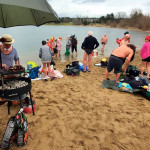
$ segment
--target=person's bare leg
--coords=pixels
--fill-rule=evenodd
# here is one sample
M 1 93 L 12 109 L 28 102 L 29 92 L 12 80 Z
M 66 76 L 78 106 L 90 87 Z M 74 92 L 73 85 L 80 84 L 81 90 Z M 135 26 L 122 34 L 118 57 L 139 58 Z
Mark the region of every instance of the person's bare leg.
M 120 75 L 120 73 L 117 73 L 116 76 L 116 81 L 118 84 L 119 80 L 118 82 Z
M 60 50 L 58 50 L 57 57 L 58 59 L 60 55 Z
M 88 56 L 86 52 L 84 51 L 83 63 L 84 65 L 84 71 L 86 71 L 87 61 L 87 56 Z
M 143 77 L 143 74 L 144 70 L 146 67 L 147 62 L 143 61 L 142 60 L 141 72 L 141 77 Z
M 105 80 L 109 79 L 108 78 L 109 73 L 106 69 L 105 76 Z
M 46 63 L 43 63 L 43 67 L 44 75 L 47 76 L 47 74 Z
M 49 77 L 51 77 L 51 70 L 50 63 L 47 63 L 48 70 L 49 74 Z
M 150 62 L 147 62 L 147 67 L 146 65 L 147 69 L 147 77 L 149 80 L 150 76 Z
M 105 46 L 105 45 L 103 43 L 102 48 L 103 51 Z
M 78 54 L 78 52 L 76 52 L 76 57 Z
M 92 59 L 92 54 L 89 54 L 88 57 L 88 67 L 89 65 L 88 70 L 91 71 Z
M 104 44 L 102 44 L 102 46 L 101 50 L 104 51 Z

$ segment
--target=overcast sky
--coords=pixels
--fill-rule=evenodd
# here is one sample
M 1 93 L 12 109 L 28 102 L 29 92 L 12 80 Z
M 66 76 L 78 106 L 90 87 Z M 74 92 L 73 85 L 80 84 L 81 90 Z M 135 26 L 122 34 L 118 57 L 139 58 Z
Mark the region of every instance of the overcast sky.
M 144 15 L 150 14 L 150 0 L 48 0 L 48 1 L 53 8 L 55 10 L 59 17 L 79 17 L 77 16 L 84 17 L 99 17 L 107 14 L 114 13 L 115 16 L 118 12 L 124 12 L 128 15 L 130 15 L 131 11 L 134 9 L 141 9 Z

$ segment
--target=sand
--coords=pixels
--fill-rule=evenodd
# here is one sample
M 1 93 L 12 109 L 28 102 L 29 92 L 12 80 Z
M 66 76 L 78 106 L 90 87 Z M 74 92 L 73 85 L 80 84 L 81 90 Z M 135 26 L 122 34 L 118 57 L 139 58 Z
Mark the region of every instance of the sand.
M 32 82 L 32 93 L 36 101 L 35 117 L 31 114 L 26 114 L 29 122 L 29 136 L 27 145 L 22 148 L 17 148 L 16 143 L 10 148 L 14 150 L 18 149 L 23 150 L 150 150 L 150 103 L 143 95 L 136 93 L 134 94 L 107 89 L 103 88 L 99 86 L 103 81 L 105 73 L 105 68 L 98 67 L 94 66 L 94 63 L 99 63 L 101 58 L 99 57 L 93 60 L 92 71 L 85 73 L 80 72 L 80 76 L 73 77 L 68 76 L 63 73 L 65 66 L 68 62 L 62 63 L 57 60 L 55 68 L 62 72 L 64 76 L 62 79 L 57 79 L 52 81 L 48 80 L 48 81 L 41 80 Z M 6 128 L 6 124 L 10 116 L 13 115 L 19 110 L 19 106 L 12 106 L 10 115 L 7 112 L 7 104 L 0 106 L 0 141 Z M 132 64 L 137 66 L 140 70 L 141 61 L 139 53 L 138 51 Z M 109 79 L 114 79 L 115 77 L 112 72 Z

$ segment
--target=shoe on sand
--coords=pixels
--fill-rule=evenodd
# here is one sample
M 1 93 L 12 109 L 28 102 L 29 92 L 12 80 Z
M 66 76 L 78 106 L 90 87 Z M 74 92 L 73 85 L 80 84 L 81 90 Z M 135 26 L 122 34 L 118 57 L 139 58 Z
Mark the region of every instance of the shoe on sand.
M 49 79 L 51 77 L 48 76 L 46 76 L 42 79 Z

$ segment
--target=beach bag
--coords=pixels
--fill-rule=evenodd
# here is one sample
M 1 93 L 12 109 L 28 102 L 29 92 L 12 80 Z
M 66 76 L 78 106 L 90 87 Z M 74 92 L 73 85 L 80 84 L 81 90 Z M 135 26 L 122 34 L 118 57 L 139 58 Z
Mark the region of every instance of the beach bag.
M 84 70 L 84 65 L 80 65 L 79 70 L 83 72 Z M 86 65 L 86 72 L 88 70 Z
M 79 67 L 80 69 L 79 61 L 75 61 L 71 62 L 71 63 L 66 65 L 66 68 L 64 72 L 68 75 L 77 76 L 80 74 L 80 70 Z
M 23 111 L 28 114 L 33 113 L 31 101 L 29 97 L 26 97 L 25 99 L 25 103 L 23 105 L 24 110 Z M 33 107 L 34 111 L 36 107 L 36 103 L 34 99 L 32 97 Z
M 9 149 L 13 143 L 13 142 L 16 138 L 16 134 L 18 129 L 16 118 L 16 116 L 11 116 L 9 120 L 8 121 L 5 133 L 4 133 L 1 143 L 1 148 L 5 149 Z
M 74 61 L 71 63 L 72 65 L 75 69 L 79 69 L 80 65 L 79 66 L 79 61 Z
M 123 82 L 127 83 L 134 89 L 139 89 L 143 86 L 145 85 L 145 84 L 144 80 L 135 80 L 135 77 L 132 75 L 128 75 L 130 76 L 126 76 L 125 75 L 124 80 Z
M 52 71 L 52 75 L 51 76 L 55 78 L 62 78 L 63 76 L 59 70 L 56 70 L 52 69 L 51 73 Z
M 65 54 L 67 56 L 71 55 L 70 54 L 70 52 L 67 48 Z
M 72 67 L 76 69 L 79 69 L 80 68 L 79 61 L 75 61 L 71 62 L 71 63 L 66 65 L 66 68 L 72 68 Z
M 68 76 L 72 76 L 70 75 L 74 76 L 78 76 L 80 74 L 80 70 L 78 69 L 76 69 L 72 67 L 68 68 L 66 68 L 65 72 Z
M 136 66 L 129 65 L 127 68 L 126 73 L 128 73 L 130 75 L 135 76 L 139 76 L 140 72 L 137 68 Z
M 37 66 L 39 67 L 35 67 L 30 70 L 29 74 L 29 78 L 32 79 L 38 78 L 38 76 L 39 70 L 41 66 Z
M 104 58 L 100 61 L 101 67 L 106 67 L 108 63 L 107 61 L 108 60 Z
M 31 61 L 30 60 L 27 64 L 27 70 L 29 71 L 33 68 L 38 66 L 35 62 Z
M 26 144 L 27 144 L 28 137 L 29 133 L 28 126 L 28 122 L 27 118 L 24 113 L 21 113 L 22 117 L 22 119 L 18 129 L 17 136 L 17 145 L 18 147 L 22 147 Z
M 5 149 L 9 149 L 15 140 L 16 142 L 17 140 L 17 146 L 20 147 L 24 146 L 27 142 L 29 132 L 28 131 L 28 123 L 27 118 L 22 111 L 22 110 L 18 112 L 15 116 L 11 116 L 9 120 L 8 121 L 5 133 L 4 133 L 1 143 L 1 148 Z

